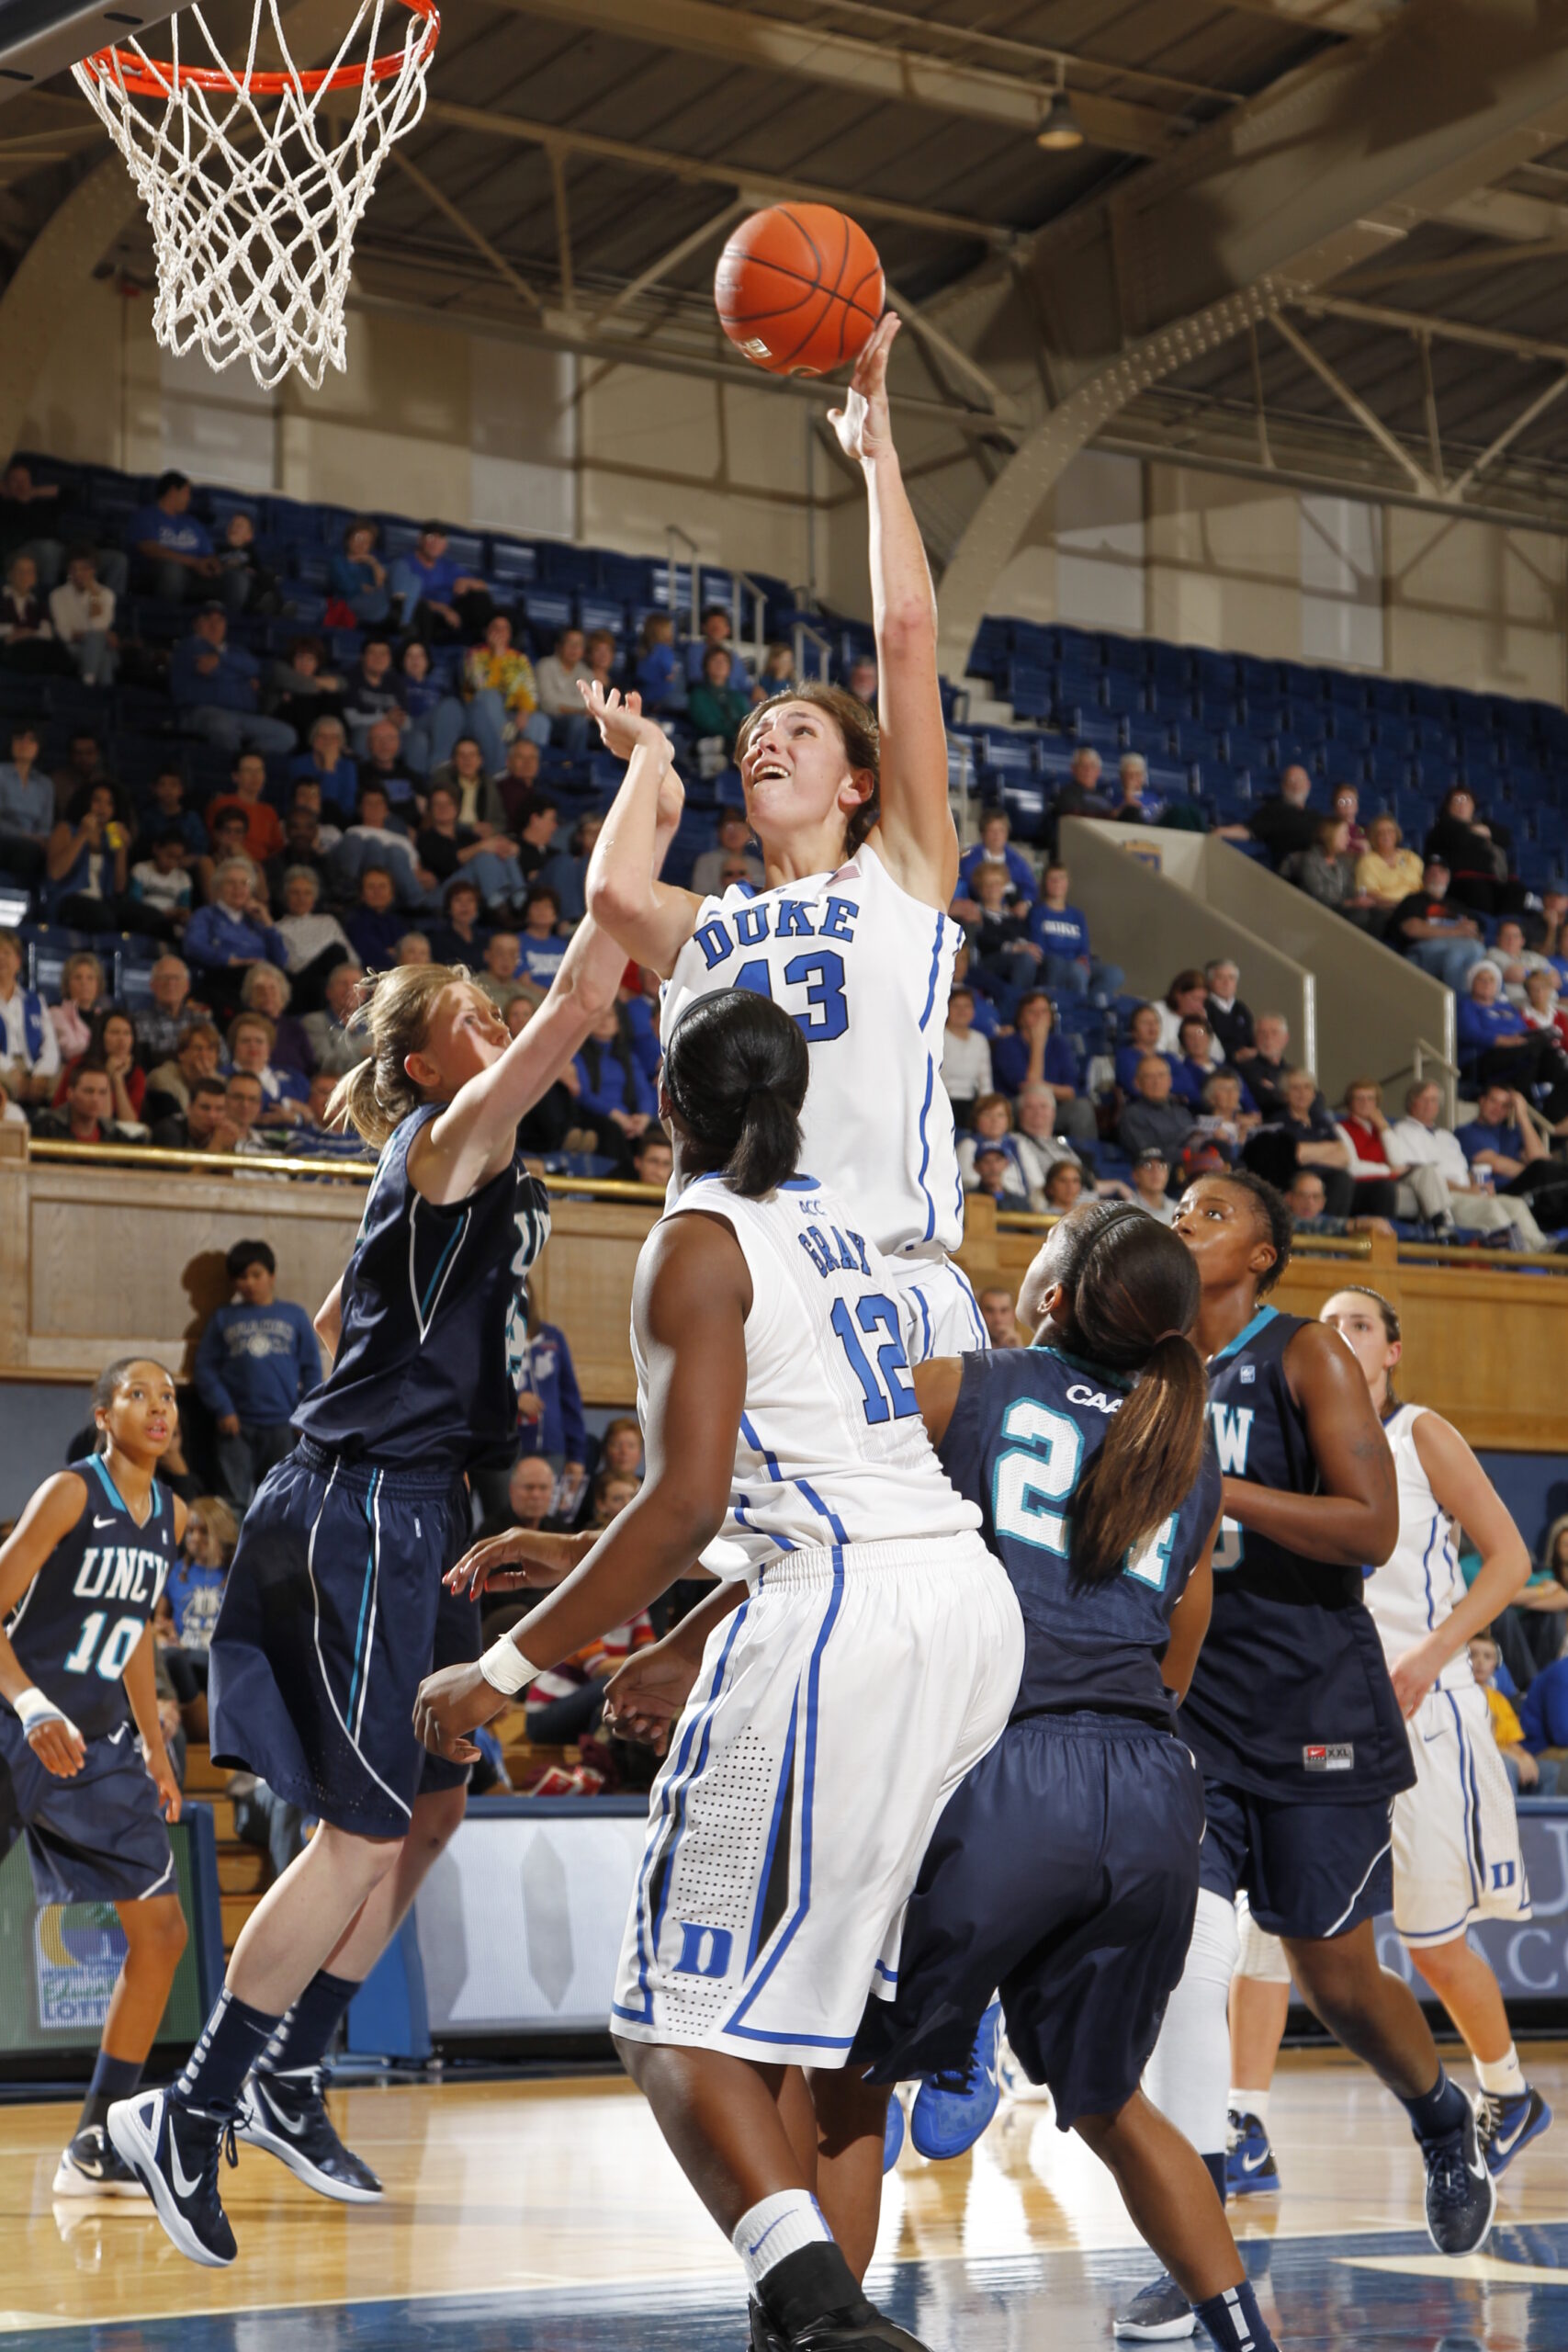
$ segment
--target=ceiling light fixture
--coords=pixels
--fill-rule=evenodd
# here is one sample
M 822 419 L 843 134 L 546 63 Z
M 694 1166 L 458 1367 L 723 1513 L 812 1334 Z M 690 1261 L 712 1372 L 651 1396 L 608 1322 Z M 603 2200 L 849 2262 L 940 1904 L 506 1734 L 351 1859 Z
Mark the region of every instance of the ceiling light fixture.
M 1064 60 L 1058 57 L 1056 66 L 1056 85 L 1055 94 L 1036 134 L 1037 144 L 1043 149 L 1054 153 L 1068 153 L 1084 144 L 1084 131 L 1074 111 L 1066 88 Z

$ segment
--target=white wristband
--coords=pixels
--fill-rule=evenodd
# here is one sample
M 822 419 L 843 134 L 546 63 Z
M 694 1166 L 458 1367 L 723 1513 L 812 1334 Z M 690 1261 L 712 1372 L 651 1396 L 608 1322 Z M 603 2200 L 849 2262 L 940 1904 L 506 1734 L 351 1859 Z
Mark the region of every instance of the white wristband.
M 494 1689 L 507 1695 L 513 1695 L 532 1682 L 541 1670 L 530 1661 L 510 1638 L 503 1636 L 482 1654 L 479 1664 L 482 1676 Z
M 45 1723 L 57 1722 L 62 1724 L 69 1733 L 77 1737 L 81 1736 L 75 1725 L 59 1706 L 36 1686 L 29 1686 L 13 1699 L 11 1702 L 28 1734 Z

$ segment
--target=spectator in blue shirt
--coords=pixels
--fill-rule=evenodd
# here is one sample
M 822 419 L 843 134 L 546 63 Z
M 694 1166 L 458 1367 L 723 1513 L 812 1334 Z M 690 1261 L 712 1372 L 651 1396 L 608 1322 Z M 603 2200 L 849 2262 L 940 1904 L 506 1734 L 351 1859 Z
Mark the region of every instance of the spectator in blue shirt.
M 288 946 L 255 888 L 255 869 L 247 856 L 223 858 L 213 872 L 213 900 L 192 914 L 181 944 L 186 960 L 201 970 L 200 996 L 222 1019 L 231 1019 L 240 1008 L 240 994 L 247 970 L 261 960 L 287 970 Z
M 203 1333 L 195 1362 L 195 1386 L 216 1421 L 218 1465 L 225 1494 L 243 1512 L 267 1472 L 287 1455 L 294 1443 L 290 1419 L 299 1402 L 321 1382 L 321 1354 L 310 1317 L 302 1306 L 276 1298 L 276 1256 L 265 1240 L 243 1239 L 232 1245 L 224 1262 L 234 1302 L 217 1310 Z
M 547 989 L 564 959 L 568 942 L 560 932 L 560 906 L 555 891 L 540 881 L 530 888 L 525 899 L 518 971 L 539 987 Z
M 706 655 L 715 649 L 728 651 L 732 662 L 728 684 L 750 694 L 753 681 L 749 668 L 730 638 L 731 617 L 728 608 L 715 604 L 704 609 L 700 621 L 700 634 L 687 643 L 685 650 L 685 672 L 689 684 L 702 681 Z
M 463 571 L 448 553 L 446 529 L 440 523 L 427 522 L 421 529 L 415 548 L 392 563 L 389 583 L 400 627 L 427 642 L 478 641 L 481 637 L 495 610 L 486 582 Z
M 635 680 L 646 712 L 660 717 L 685 709 L 686 684 L 683 668 L 673 647 L 673 621 L 668 611 L 648 614 L 639 631 Z
M 1518 1713 L 1526 1748 L 1532 1755 L 1553 1754 L 1560 1758 L 1568 1754 L 1568 1657 L 1562 1657 L 1543 1668 L 1532 1679 Z
M 344 532 L 342 551 L 331 560 L 328 575 L 329 594 L 347 604 L 359 625 L 375 626 L 387 620 L 391 606 L 386 570 L 374 553 L 378 528 L 370 520 L 357 519 Z
M 49 839 L 55 821 L 55 796 L 49 775 L 38 768 L 39 736 L 30 721 L 16 721 L 11 729 L 11 759 L 0 765 L 0 869 L 31 887 L 43 877 Z
M 1165 1055 L 1160 1044 L 1161 1027 L 1159 1007 L 1147 1002 L 1138 1005 L 1128 1019 L 1125 1041 L 1117 1046 L 1114 1057 L 1115 1080 L 1123 1096 L 1131 1096 L 1136 1090 L 1136 1074 L 1141 1064 L 1148 1056 L 1160 1055 L 1171 1069 L 1174 1088 L 1175 1057 Z
M 1098 1123 L 1093 1103 L 1082 1091 L 1082 1067 L 1074 1047 L 1056 1027 L 1055 1007 L 1047 995 L 1038 989 L 1023 997 L 1017 1009 L 1014 1033 L 998 1036 L 991 1047 L 994 1082 L 998 1090 L 1016 1095 L 1025 1083 L 1045 1083 L 1056 1102 L 1055 1131 L 1092 1150 L 1098 1141 Z
M 615 1004 L 596 1020 L 572 1065 L 575 1123 L 596 1130 L 598 1149 L 630 1172 L 630 1146 L 656 1119 L 657 1103 L 654 1089 L 634 1051 L 630 1032 L 620 1007 Z
M 1146 762 L 1141 753 L 1130 752 L 1122 755 L 1119 764 L 1119 797 L 1113 812 L 1119 821 L 1156 824 L 1165 813 L 1167 803 L 1150 786 Z
M 561 1329 L 539 1318 L 531 1295 L 527 1313 L 527 1335 L 517 1374 L 519 1419 L 518 1454 L 547 1456 L 558 1472 L 574 1483 L 582 1476 L 587 1455 L 587 1434 L 579 1384 L 567 1338 Z
M 1540 1106 L 1556 1132 L 1568 1134 L 1568 1057 L 1555 1031 L 1532 1030 L 1502 992 L 1502 975 L 1496 964 L 1483 957 L 1469 973 L 1466 992 L 1458 996 L 1457 1032 L 1461 1067 L 1483 1081 L 1498 1081 L 1509 1089 L 1539 1090 L 1544 1097 Z
M 982 816 L 979 841 L 964 852 L 959 862 L 957 889 L 950 910 L 959 922 L 972 922 L 978 919 L 977 894 L 974 887 L 976 871 L 988 865 L 999 865 L 1007 875 L 1007 898 L 1018 907 L 1030 908 L 1038 894 L 1032 865 L 1024 853 L 1010 842 L 1010 819 L 1004 808 L 990 808 Z
M 186 781 L 177 766 L 160 770 L 150 788 L 150 808 L 146 820 L 153 835 L 173 830 L 179 833 L 187 867 L 204 854 L 208 846 L 207 830 L 199 815 L 185 806 Z
M 1092 956 L 1088 922 L 1081 910 L 1067 902 L 1070 876 L 1065 865 L 1054 859 L 1045 866 L 1040 900 L 1031 912 L 1030 935 L 1043 956 L 1039 976 L 1043 985 L 1078 996 L 1092 995 L 1098 1002 L 1108 1002 L 1122 991 L 1124 978 L 1121 967 L 1101 962 Z
M 406 911 L 398 906 L 395 878 L 385 864 L 368 864 L 360 872 L 357 901 L 344 918 L 344 928 L 361 966 L 371 971 L 387 971 L 398 963 L 398 944 L 409 926 Z
M 1201 1016 L 1189 1015 L 1181 1020 L 1178 1033 L 1178 1049 L 1173 1067 L 1172 1094 L 1198 1114 L 1203 1109 L 1209 1080 L 1228 1067 L 1215 1061 L 1216 1041 L 1209 1023 Z M 1239 1111 L 1251 1117 L 1258 1108 L 1237 1071 L 1232 1069 L 1227 1073 L 1237 1080 L 1240 1088 Z
M 1522 1096 L 1495 1081 L 1483 1089 L 1476 1118 L 1456 1130 L 1457 1139 L 1472 1170 L 1487 1169 L 1495 1193 L 1529 1200 L 1538 1226 L 1553 1230 L 1568 1224 L 1568 1166 L 1549 1152 Z
M 206 528 L 189 512 L 192 491 L 187 476 L 172 469 L 158 478 L 152 503 L 136 512 L 128 526 L 127 538 L 138 558 L 149 591 L 163 601 L 177 603 L 202 596 L 221 598 L 223 609 L 236 613 L 243 608 L 248 582 L 243 570 L 225 570 Z
M 189 1504 L 186 1533 L 165 1587 L 181 1649 L 204 1662 L 209 1648 L 228 1568 L 237 1542 L 238 1527 L 227 1504 L 219 1497 L 204 1495 Z M 197 1675 L 198 1684 L 205 1681 L 204 1666 Z
M 175 646 L 170 661 L 170 688 L 185 730 L 203 737 L 235 756 L 243 749 L 280 755 L 293 752 L 298 739 L 291 725 L 258 711 L 259 662 L 246 648 L 227 643 L 227 616 L 222 604 L 209 603 L 196 616 L 192 636 Z

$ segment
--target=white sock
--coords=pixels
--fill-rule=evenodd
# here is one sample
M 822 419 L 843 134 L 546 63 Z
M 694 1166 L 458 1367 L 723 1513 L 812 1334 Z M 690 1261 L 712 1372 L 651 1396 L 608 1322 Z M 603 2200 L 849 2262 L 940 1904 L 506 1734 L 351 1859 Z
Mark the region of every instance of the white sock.
M 1516 2098 L 1523 2095 L 1527 2086 L 1515 2046 L 1511 2043 L 1505 2056 L 1496 2062 L 1472 2061 L 1482 2092 L 1506 2098 Z
M 1234 1905 L 1205 1889 L 1200 1889 L 1190 1945 L 1182 1977 L 1170 1998 L 1158 2041 L 1146 2069 L 1144 2086 L 1150 2098 L 1202 2156 L 1224 2156 L 1227 2144 L 1226 2102 L 1230 2058 L 1227 1999 L 1239 1944 Z
M 1244 2089 L 1233 2086 L 1229 2092 L 1229 2104 L 1231 2111 L 1239 2115 L 1255 2117 L 1260 2125 L 1266 2126 L 1269 2096 L 1269 2089 L 1258 2090 Z
M 811 2244 L 832 2241 L 816 2199 L 805 2190 L 785 2190 L 761 2199 L 742 2216 L 733 2233 L 732 2244 L 744 2267 L 749 2287 L 754 2291 L 770 2271 L 789 2255 Z

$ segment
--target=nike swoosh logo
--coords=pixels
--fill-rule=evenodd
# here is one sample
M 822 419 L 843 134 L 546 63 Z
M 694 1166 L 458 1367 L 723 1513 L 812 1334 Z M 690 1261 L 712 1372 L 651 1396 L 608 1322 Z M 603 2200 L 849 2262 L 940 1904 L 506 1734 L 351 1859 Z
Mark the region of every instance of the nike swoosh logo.
M 750 2245 L 747 2250 L 753 2257 L 787 2216 L 781 2215 L 762 2233 L 759 2239 Z
M 96 1531 L 110 1526 L 114 1523 L 114 1519 L 112 1514 L 106 1517 L 94 1516 L 93 1526 Z
M 169 2142 L 170 2166 L 176 2192 L 182 2199 L 187 2199 L 196 2195 L 200 2188 L 200 2174 L 191 2178 L 185 2174 L 178 2154 L 177 2142 L 171 2127 Z
M 303 2116 L 297 2121 L 290 2119 L 285 2110 L 263 2090 L 261 2096 L 265 2106 L 266 2119 L 276 2123 L 291 2136 L 299 2137 L 305 2132 L 309 2119 Z
M 1242 2167 L 1245 2172 L 1250 2174 L 1255 2172 L 1269 2160 L 1269 2151 L 1266 2150 L 1256 2155 L 1244 2155 L 1242 2159 Z
M 1501 2155 L 1509 2154 L 1517 2143 L 1529 2120 L 1528 2116 L 1521 2120 L 1512 2132 L 1506 2136 L 1500 2134 L 1495 2135 L 1492 2144 Z

